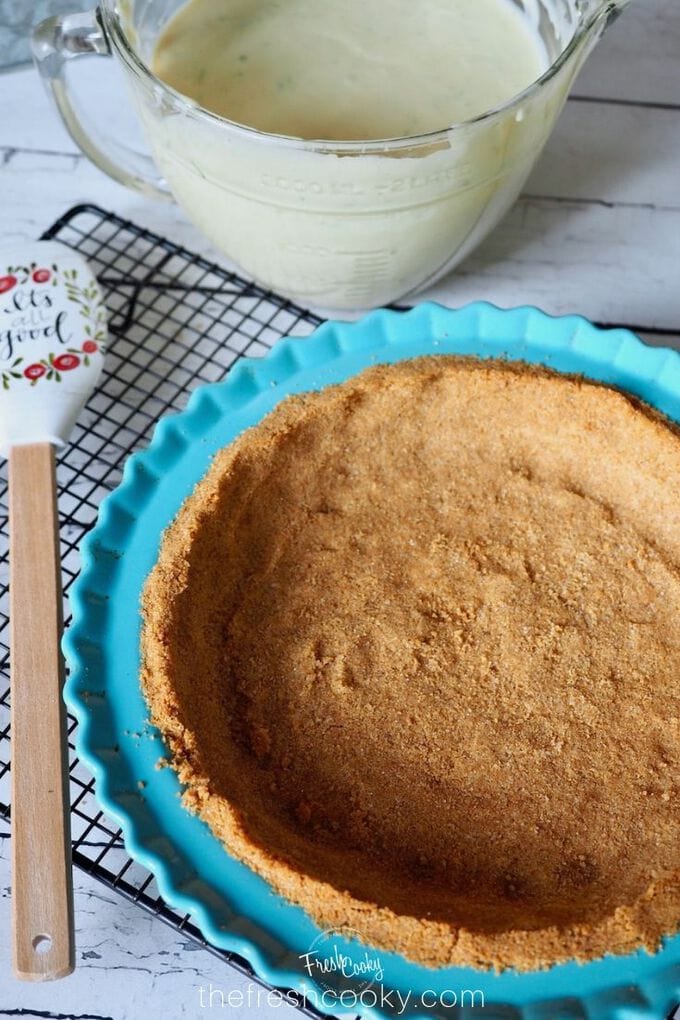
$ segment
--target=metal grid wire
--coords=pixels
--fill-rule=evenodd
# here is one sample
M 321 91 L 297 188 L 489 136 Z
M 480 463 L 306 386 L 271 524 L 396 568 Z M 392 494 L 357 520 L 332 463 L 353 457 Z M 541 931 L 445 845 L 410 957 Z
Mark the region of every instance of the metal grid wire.
M 182 409 L 195 385 L 220 380 L 238 358 L 262 356 L 282 334 L 308 335 L 322 321 L 309 312 L 128 221 L 92 205 L 82 205 L 71 209 L 43 235 L 73 247 L 86 257 L 102 285 L 109 314 L 110 343 L 101 385 L 88 403 L 57 466 L 66 623 L 69 619 L 68 592 L 79 570 L 78 548 L 85 533 L 93 526 L 101 499 L 120 482 L 124 462 L 132 451 L 147 444 L 155 422 L 161 415 Z M 248 963 L 236 954 L 212 948 L 185 914 L 175 912 L 160 898 L 153 876 L 126 855 L 119 829 L 99 810 L 89 772 L 80 764 L 74 750 L 75 719 L 68 717 L 73 862 L 121 895 L 137 903 L 201 944 L 251 979 L 258 980 Z M 8 541 L 7 480 L 5 464 L 0 471 L 0 824 L 10 818 L 9 650 L 8 645 Z M 300 1012 L 316 1018 L 322 1015 L 287 991 L 288 1001 L 298 1001 Z

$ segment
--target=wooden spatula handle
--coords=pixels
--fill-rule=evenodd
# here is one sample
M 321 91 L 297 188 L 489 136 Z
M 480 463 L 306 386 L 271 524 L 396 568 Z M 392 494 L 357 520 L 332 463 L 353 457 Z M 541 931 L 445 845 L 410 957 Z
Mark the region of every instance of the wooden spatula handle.
M 74 968 L 74 947 L 65 718 L 62 696 L 63 664 L 60 648 L 62 624 L 62 599 L 58 535 L 54 448 L 49 442 L 12 448 L 9 459 L 11 722 L 12 776 L 12 886 L 15 972 L 24 980 L 48 980 L 68 975 Z

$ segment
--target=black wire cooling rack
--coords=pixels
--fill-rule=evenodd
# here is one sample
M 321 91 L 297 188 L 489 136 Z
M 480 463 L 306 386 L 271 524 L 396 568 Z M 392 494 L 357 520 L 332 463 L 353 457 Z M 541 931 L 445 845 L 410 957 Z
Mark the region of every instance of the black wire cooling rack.
M 93 526 L 101 499 L 118 484 L 127 455 L 146 444 L 159 416 L 183 408 L 194 385 L 220 380 L 239 357 L 263 355 L 281 335 L 307 335 L 322 321 L 307 311 L 118 216 L 91 205 L 79 205 L 68 212 L 43 235 L 69 245 L 87 258 L 103 289 L 109 314 L 110 341 L 102 382 L 85 409 L 57 466 L 66 619 L 68 623 L 68 591 L 79 570 L 78 548 L 85 533 Z M 252 980 L 259 980 L 243 957 L 209 946 L 187 916 L 173 910 L 159 897 L 153 876 L 126 855 L 119 829 L 98 809 L 91 776 L 76 757 L 73 740 L 76 721 L 69 716 L 70 784 L 74 864 L 123 896 L 135 902 L 214 953 Z M 0 472 L 0 823 L 10 821 L 9 775 L 10 763 L 8 614 L 8 523 L 6 466 Z M 323 1016 L 290 991 L 281 990 L 308 1017 Z

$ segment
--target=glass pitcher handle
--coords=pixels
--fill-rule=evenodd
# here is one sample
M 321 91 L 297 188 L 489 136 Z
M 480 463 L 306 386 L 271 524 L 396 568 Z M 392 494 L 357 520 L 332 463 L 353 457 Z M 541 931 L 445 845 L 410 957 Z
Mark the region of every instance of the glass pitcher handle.
M 123 143 L 104 136 L 94 124 L 85 122 L 72 102 L 70 89 L 66 79 L 65 66 L 70 59 L 85 55 L 112 55 L 109 42 L 96 10 L 48 18 L 37 25 L 32 34 L 32 50 L 37 67 L 55 102 L 64 123 L 74 141 L 90 160 L 113 179 L 150 197 L 169 200 L 170 193 L 150 157 L 131 149 Z

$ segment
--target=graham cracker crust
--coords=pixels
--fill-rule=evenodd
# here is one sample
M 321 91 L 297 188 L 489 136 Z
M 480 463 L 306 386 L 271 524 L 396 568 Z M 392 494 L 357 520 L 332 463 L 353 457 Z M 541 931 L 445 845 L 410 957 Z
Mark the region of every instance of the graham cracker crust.
M 374 367 L 341 385 L 287 400 L 218 455 L 167 531 L 143 596 L 142 683 L 153 723 L 162 731 L 190 807 L 206 821 L 225 846 L 324 926 L 350 924 L 368 942 L 432 967 L 453 964 L 525 970 L 648 947 L 680 927 L 680 435 L 659 415 L 613 388 L 523 365 L 439 356 Z

